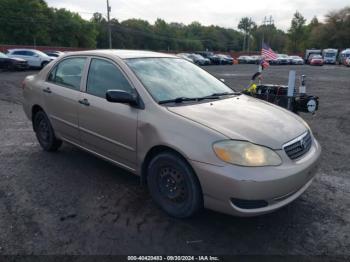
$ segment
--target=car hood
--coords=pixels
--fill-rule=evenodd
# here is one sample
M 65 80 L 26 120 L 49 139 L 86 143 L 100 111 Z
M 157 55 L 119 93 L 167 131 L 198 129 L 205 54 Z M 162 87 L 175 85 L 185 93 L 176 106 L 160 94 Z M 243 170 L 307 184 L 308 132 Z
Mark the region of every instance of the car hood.
M 267 102 L 256 99 L 245 95 L 205 103 L 168 107 L 168 110 L 176 114 L 201 124 L 219 132 L 231 139 L 249 141 L 253 143 L 266 146 L 275 149 L 281 149 L 283 144 L 297 137 L 308 130 L 301 118 L 294 114 L 282 108 Z

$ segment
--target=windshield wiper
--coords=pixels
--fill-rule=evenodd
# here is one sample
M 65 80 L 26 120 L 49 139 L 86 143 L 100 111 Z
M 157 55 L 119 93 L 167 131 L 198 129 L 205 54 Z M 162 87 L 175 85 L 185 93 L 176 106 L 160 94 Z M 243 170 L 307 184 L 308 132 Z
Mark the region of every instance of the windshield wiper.
M 222 93 L 215 93 L 211 95 L 214 96 L 219 96 L 234 95 L 241 95 L 241 93 L 239 92 L 224 92 Z
M 222 93 L 214 93 L 208 96 L 206 96 L 199 98 L 199 100 L 210 99 L 219 99 L 220 96 L 238 95 L 241 95 L 241 93 L 237 92 L 224 92 Z
M 198 98 L 194 98 L 182 97 L 177 97 L 179 98 L 165 100 L 159 101 L 158 104 L 174 103 L 180 103 L 188 101 L 198 101 Z
M 180 97 L 173 99 L 166 100 L 160 101 L 159 100 L 158 104 L 175 103 L 180 103 L 190 101 L 194 101 L 198 102 L 202 100 L 209 99 L 219 99 L 219 96 L 215 96 L 209 95 L 211 96 L 201 97 L 190 98 L 186 97 Z
M 199 101 L 209 99 L 218 99 L 222 96 L 235 95 L 241 95 L 241 93 L 235 92 L 224 92 L 222 93 L 214 93 L 210 95 L 202 97 L 192 98 L 184 97 L 180 97 L 173 99 L 159 101 L 158 104 L 175 103 L 180 103 L 190 101 Z

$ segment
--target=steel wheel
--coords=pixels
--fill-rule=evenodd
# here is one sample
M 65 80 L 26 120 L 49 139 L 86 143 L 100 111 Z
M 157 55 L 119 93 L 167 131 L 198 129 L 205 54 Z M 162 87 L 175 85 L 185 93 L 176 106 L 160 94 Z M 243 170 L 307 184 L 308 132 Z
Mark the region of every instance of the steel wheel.
M 176 169 L 176 167 L 169 166 L 165 166 L 160 169 L 158 178 L 159 180 L 158 182 L 160 191 L 163 196 L 164 197 L 170 201 L 174 203 L 178 203 L 179 204 L 184 202 L 188 196 L 188 188 L 185 181 L 184 176 L 182 172 Z
M 33 123 L 36 136 L 42 148 L 47 151 L 55 151 L 61 146 L 62 142 L 62 141 L 56 138 L 54 132 L 54 131 L 48 118 L 44 112 L 42 111 L 38 111 L 34 116 Z
M 148 186 L 152 197 L 155 202 L 159 206 L 170 215 L 179 218 L 184 218 L 192 216 L 203 207 L 203 200 L 202 191 L 198 180 L 192 169 L 187 162 L 187 161 L 177 154 L 171 151 L 161 153 L 154 157 L 149 164 L 147 171 L 148 176 L 147 177 Z

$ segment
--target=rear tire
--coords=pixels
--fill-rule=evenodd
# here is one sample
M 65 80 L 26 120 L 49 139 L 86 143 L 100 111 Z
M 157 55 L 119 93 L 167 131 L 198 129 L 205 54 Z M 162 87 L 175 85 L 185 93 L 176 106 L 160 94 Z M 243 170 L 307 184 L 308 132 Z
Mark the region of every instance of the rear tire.
M 171 216 L 178 218 L 187 218 L 192 216 L 203 208 L 203 200 L 202 191 L 198 179 L 187 162 L 181 157 L 174 153 L 167 151 L 159 154 L 153 158 L 149 164 L 147 171 L 148 173 L 148 186 L 151 196 L 158 206 Z
M 56 138 L 54 131 L 48 117 L 47 116 L 44 111 L 39 111 L 34 115 L 33 122 L 34 130 L 39 143 L 44 150 L 50 152 L 57 151 L 62 144 L 62 141 Z

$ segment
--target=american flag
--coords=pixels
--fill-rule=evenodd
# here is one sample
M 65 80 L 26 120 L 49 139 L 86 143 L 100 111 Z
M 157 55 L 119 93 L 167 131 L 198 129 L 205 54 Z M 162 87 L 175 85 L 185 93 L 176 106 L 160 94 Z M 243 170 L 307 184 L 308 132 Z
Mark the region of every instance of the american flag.
M 260 64 L 262 68 L 262 70 L 266 69 L 271 65 L 268 63 L 269 62 L 265 60 L 267 59 L 262 59 L 260 62 Z
M 264 56 L 266 60 L 273 60 L 277 59 L 277 55 L 267 44 L 263 43 L 262 46 L 262 52 L 261 50 L 262 56 Z

